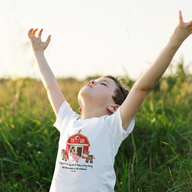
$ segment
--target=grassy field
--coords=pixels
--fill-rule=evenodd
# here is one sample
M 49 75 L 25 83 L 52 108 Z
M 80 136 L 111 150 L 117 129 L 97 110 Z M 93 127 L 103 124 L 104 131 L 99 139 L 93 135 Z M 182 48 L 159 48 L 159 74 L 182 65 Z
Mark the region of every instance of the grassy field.
M 167 191 L 174 192 L 189 192 L 192 188 L 192 76 L 185 71 L 183 67 L 183 63 L 178 63 L 177 68 L 175 73 L 166 77 L 162 78 L 145 100 L 136 117 L 136 125 L 134 130 L 130 136 L 125 140 L 121 146 L 116 159 L 115 167 L 117 178 L 115 189 L 116 192 L 163 192 Z M 54 169 L 59 133 L 53 126 L 55 120 L 55 116 L 48 101 L 44 87 L 40 81 L 31 79 L 19 79 L 14 81 L 10 79 L 1 79 L 0 82 L 0 181 L 0 191 L 7 192 L 40 192 L 49 190 Z M 58 79 L 58 83 L 61 89 L 65 94 L 66 98 L 74 110 L 78 109 L 77 96 L 79 89 L 85 84 L 74 79 Z M 129 89 L 134 82 L 127 78 L 121 79 Z

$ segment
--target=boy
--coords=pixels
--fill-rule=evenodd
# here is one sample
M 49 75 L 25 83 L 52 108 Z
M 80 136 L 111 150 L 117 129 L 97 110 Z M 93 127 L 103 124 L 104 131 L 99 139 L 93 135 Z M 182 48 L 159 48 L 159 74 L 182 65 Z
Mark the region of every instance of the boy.
M 57 117 L 56 121 L 54 125 L 60 132 L 60 137 L 57 157 L 54 174 L 50 191 L 53 192 L 63 191 L 72 192 L 76 191 L 109 192 L 114 191 L 115 179 L 115 173 L 113 168 L 115 156 L 122 141 L 132 132 L 134 125 L 134 117 L 145 98 L 163 74 L 169 65 L 174 55 L 182 43 L 192 32 L 192 21 L 184 24 L 181 12 L 179 10 L 179 23 L 172 35 L 168 43 L 157 58 L 141 77 L 135 83 L 129 93 L 121 85 L 116 79 L 111 76 L 105 76 L 95 80 L 92 80 L 80 90 L 78 97 L 80 115 L 73 112 L 59 88 L 56 81 L 55 77 L 50 69 L 44 56 L 44 52 L 50 41 L 50 35 L 45 42 L 41 41 L 42 28 L 36 38 L 35 34 L 37 30 L 30 29 L 28 33 L 40 72 L 43 83 L 47 91 L 48 97 L 54 111 Z

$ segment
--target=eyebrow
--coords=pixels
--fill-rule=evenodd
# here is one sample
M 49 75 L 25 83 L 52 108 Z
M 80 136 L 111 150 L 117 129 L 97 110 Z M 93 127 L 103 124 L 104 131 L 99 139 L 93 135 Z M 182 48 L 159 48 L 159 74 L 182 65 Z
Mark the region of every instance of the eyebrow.
M 101 80 L 104 81 L 108 83 L 108 84 L 110 83 L 106 80 L 105 79 Z

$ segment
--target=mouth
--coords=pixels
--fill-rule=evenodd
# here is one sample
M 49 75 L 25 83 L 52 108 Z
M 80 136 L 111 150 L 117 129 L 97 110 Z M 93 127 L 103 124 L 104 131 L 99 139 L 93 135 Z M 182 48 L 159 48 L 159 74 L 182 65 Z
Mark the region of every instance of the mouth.
M 90 84 L 89 84 L 86 85 L 90 87 L 93 88 Z

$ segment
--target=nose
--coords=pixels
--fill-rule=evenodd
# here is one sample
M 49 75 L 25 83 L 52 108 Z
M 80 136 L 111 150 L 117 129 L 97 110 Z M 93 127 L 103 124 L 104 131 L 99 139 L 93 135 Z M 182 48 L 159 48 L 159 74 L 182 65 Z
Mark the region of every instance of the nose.
M 93 84 L 96 85 L 96 81 L 95 80 L 91 80 L 90 79 L 89 84 Z

